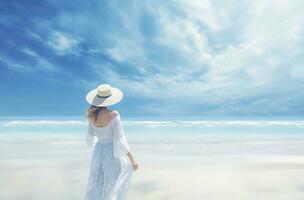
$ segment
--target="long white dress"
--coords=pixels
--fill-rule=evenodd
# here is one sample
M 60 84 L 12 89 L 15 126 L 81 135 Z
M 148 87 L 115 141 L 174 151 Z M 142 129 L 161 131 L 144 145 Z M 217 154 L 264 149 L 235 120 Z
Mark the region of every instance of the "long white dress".
M 134 171 L 130 161 L 127 156 L 127 154 L 130 150 L 129 144 L 128 144 L 121 121 L 119 112 L 118 115 L 112 119 L 105 127 L 95 127 L 92 122 L 89 121 L 89 125 L 86 137 L 86 143 L 89 148 L 95 147 L 94 148 L 91 160 L 90 172 L 86 190 L 85 200 L 126 200 L 127 198 L 128 191 Z

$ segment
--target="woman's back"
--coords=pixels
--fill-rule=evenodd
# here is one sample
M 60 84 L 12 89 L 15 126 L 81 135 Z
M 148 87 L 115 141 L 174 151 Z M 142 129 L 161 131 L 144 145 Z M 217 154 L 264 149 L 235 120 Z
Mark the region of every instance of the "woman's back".
M 90 119 L 90 121 L 95 127 L 99 127 L 101 128 L 109 126 L 109 125 L 113 118 L 115 118 L 119 113 L 116 111 L 111 110 L 104 108 L 105 109 L 100 109 L 100 110 L 96 118 L 94 118 Z
M 115 119 L 119 114 L 117 111 L 104 111 L 103 113 L 99 113 L 99 114 L 97 117 L 96 122 L 94 119 L 89 121 L 90 125 L 91 132 L 97 137 L 99 142 L 110 142 L 113 140 L 114 134 L 113 136 L 113 131 L 111 131 L 112 124 Z

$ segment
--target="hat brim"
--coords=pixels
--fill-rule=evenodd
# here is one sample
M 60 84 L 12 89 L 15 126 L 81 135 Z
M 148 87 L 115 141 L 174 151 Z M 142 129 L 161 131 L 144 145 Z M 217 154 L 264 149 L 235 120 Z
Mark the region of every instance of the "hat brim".
M 120 89 L 113 87 L 112 86 L 111 91 L 112 95 L 108 97 L 104 98 L 97 96 L 97 88 L 90 91 L 86 96 L 86 101 L 90 104 L 94 106 L 96 106 L 100 107 L 113 105 L 121 101 L 123 97 L 123 93 Z

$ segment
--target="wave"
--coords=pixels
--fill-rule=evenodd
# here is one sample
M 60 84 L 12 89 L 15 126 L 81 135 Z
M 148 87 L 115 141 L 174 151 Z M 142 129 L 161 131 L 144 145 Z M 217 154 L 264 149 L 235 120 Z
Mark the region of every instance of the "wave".
M 171 127 L 188 126 L 211 127 L 295 127 L 304 128 L 304 120 L 302 121 L 286 120 L 282 121 L 278 120 L 201 120 L 183 121 L 179 120 L 167 121 L 159 121 L 139 120 L 141 121 L 135 120 L 130 121 L 122 121 L 123 125 L 130 126 L 137 126 L 160 127 Z M 87 125 L 87 121 L 83 120 L 12 120 L 8 121 L 0 121 L 0 127 L 7 127 L 30 126 L 39 126 L 37 127 L 46 126 L 62 126 L 81 127 Z
M 10 127 L 21 126 L 82 126 L 86 125 L 86 121 L 78 120 L 13 120 L 9 121 L 2 121 L 0 122 L 0 126 Z

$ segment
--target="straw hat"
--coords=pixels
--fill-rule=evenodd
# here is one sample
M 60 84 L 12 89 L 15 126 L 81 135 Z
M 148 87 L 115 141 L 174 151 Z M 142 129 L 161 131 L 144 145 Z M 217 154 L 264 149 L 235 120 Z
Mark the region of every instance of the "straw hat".
M 101 84 L 96 88 L 90 91 L 86 96 L 86 101 L 91 105 L 100 107 L 113 105 L 121 101 L 123 97 L 123 93 L 119 88 L 113 87 L 109 84 Z

